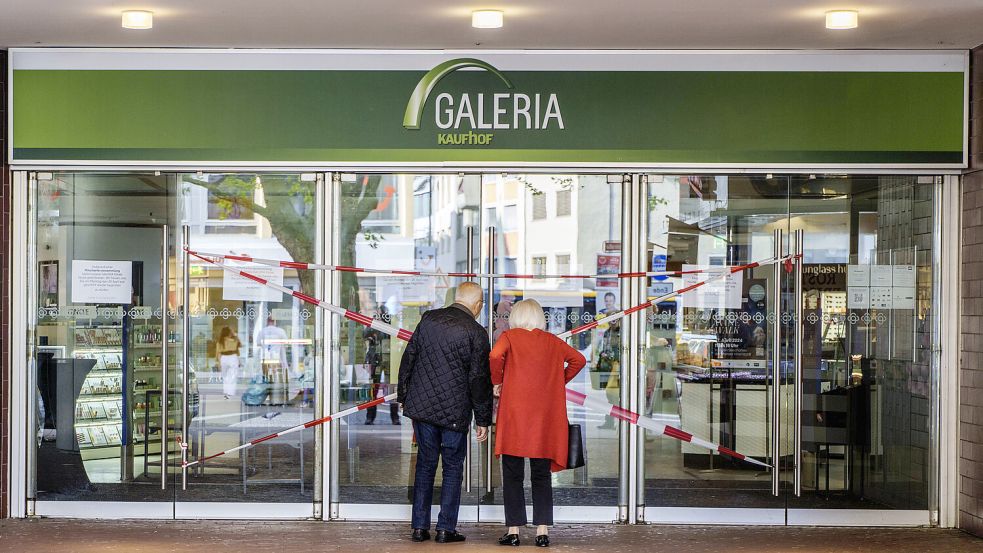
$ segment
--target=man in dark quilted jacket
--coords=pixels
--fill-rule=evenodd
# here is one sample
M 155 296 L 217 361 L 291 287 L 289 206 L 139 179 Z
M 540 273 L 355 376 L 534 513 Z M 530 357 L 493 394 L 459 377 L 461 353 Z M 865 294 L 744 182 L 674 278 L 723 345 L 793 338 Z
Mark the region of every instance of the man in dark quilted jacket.
M 488 363 L 490 347 L 487 331 L 476 320 L 483 306 L 483 291 L 477 284 L 468 282 L 457 287 L 454 302 L 451 306 L 425 312 L 402 356 L 398 377 L 397 400 L 402 406 L 404 415 L 413 421 L 418 448 L 415 472 L 412 517 L 412 541 L 421 542 L 430 539 L 431 508 L 434 482 L 439 458 L 443 463 L 440 511 L 436 526 L 436 542 L 443 543 L 464 541 L 466 537 L 456 531 L 469 431 L 473 414 L 476 425 L 476 437 L 479 442 L 486 440 L 492 419 L 492 387 Z

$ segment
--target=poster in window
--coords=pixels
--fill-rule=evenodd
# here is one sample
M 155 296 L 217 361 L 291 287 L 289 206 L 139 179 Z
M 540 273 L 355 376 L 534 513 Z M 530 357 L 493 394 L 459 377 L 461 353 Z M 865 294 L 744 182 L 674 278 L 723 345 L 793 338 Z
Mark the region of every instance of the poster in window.
M 43 261 L 39 263 L 39 278 L 40 302 L 43 307 L 48 307 L 57 306 L 59 302 L 58 261 Z
M 620 282 L 617 276 L 620 272 L 621 256 L 617 254 L 597 254 L 597 275 L 611 275 L 616 278 L 600 278 L 596 279 L 596 288 L 619 288 Z

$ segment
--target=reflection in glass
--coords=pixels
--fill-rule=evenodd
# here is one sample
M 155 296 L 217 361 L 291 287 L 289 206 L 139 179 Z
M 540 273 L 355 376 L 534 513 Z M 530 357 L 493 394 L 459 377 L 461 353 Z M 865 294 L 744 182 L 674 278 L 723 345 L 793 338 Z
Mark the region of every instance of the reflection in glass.
M 465 272 L 469 266 L 468 228 L 478 228 L 478 180 L 475 176 L 390 174 L 343 175 L 339 192 L 339 264 L 364 268 L 430 271 L 441 273 Z M 396 406 L 391 403 L 340 420 L 339 501 L 346 503 L 410 503 L 415 447 L 412 424 L 404 424 Z M 454 288 L 463 279 L 452 277 L 369 275 L 346 272 L 341 274 L 340 296 L 334 303 L 399 327 L 413 331 L 425 311 L 451 304 Z M 340 387 L 340 409 L 394 392 L 405 342 L 345 319 L 337 323 L 339 347 L 333 360 Z M 477 266 L 477 251 L 469 264 Z
M 314 307 L 227 273 L 220 268 L 192 257 L 189 266 L 190 368 L 197 377 L 198 397 L 189 428 L 190 458 L 206 456 L 316 418 L 316 335 Z M 316 184 L 290 174 L 181 174 L 182 222 L 190 228 L 190 247 L 198 251 L 291 261 L 314 261 L 317 226 L 314 201 Z M 191 467 L 187 490 L 178 492 L 179 501 L 313 502 L 315 430 L 305 430 Z M 316 296 L 314 272 L 247 265 L 246 270 L 292 289 Z
M 38 285 L 34 290 L 38 307 L 36 335 L 37 429 L 37 499 L 44 501 L 78 500 L 95 501 L 159 501 L 167 499 L 161 490 L 162 348 L 173 347 L 174 334 L 164 336 L 162 322 L 168 314 L 161 310 L 162 230 L 171 212 L 168 177 L 137 174 L 129 175 L 54 173 L 50 179 L 38 181 L 36 202 Z
M 615 274 L 621 272 L 622 181 L 620 176 L 612 183 L 606 175 L 520 174 L 516 175 L 483 175 L 481 189 L 482 203 L 487 213 L 497 212 L 497 220 L 488 223 L 496 227 L 494 251 L 497 273 L 552 275 L 567 274 Z M 524 299 L 536 299 L 546 311 L 547 330 L 557 335 L 622 309 L 620 279 L 563 278 L 533 279 L 501 278 L 495 280 L 493 295 L 493 340 L 497 339 L 507 328 L 512 305 Z M 585 467 L 553 474 L 556 505 L 617 505 L 619 478 L 619 437 L 617 421 L 603 414 L 568 404 L 568 416 L 571 423 L 581 424 L 585 431 L 587 462 Z M 622 321 L 615 321 L 570 338 L 569 343 L 584 355 L 589 363 L 568 386 L 602 402 L 621 405 Z M 482 499 L 485 504 L 501 504 L 499 459 L 494 459 L 492 474 L 495 493 Z

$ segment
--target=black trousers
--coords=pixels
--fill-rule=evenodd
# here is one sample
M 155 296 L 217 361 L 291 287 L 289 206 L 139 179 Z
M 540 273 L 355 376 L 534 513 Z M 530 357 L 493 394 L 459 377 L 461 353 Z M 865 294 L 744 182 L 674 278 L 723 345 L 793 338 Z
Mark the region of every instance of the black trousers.
M 524 491 L 523 487 L 525 458 L 502 454 L 501 459 L 503 482 L 503 492 L 506 526 L 523 526 L 527 524 Z M 549 459 L 529 459 L 531 474 L 533 509 L 533 525 L 553 525 L 553 506 L 551 472 L 551 463 Z

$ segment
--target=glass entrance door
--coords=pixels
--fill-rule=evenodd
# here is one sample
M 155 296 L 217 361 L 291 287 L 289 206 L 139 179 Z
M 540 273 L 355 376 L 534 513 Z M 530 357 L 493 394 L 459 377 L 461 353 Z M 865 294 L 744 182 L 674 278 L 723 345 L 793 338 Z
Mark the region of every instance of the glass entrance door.
M 799 177 L 695 175 L 648 176 L 649 257 L 653 270 L 688 271 L 715 265 L 736 266 L 795 253 L 802 256 L 789 268 L 760 266 L 740 273 L 733 281 L 733 296 L 716 303 L 694 293 L 658 305 L 648 316 L 641 338 L 642 358 L 638 368 L 638 401 L 650 414 L 696 435 L 773 466 L 769 470 L 688 444 L 645 436 L 643 455 L 645 520 L 652 522 L 715 522 L 785 524 L 929 524 L 932 390 L 933 285 L 935 182 L 933 177 Z M 649 283 L 650 299 L 687 284 L 686 275 Z
M 229 453 L 186 468 L 181 461 L 206 458 L 319 417 L 318 360 L 323 347 L 318 330 L 322 317 L 312 305 L 229 273 L 218 266 L 183 251 L 185 246 L 196 252 L 292 261 L 316 261 L 320 228 L 317 205 L 319 180 L 298 174 L 264 174 L 175 174 L 180 200 L 171 294 L 181 316 L 170 332 L 181 346 L 172 358 L 171 396 L 182 404 L 174 416 L 172 437 L 182 436 L 186 448 L 172 454 L 177 517 L 262 518 L 312 518 L 315 501 L 319 500 L 321 428 L 307 429 Z M 251 264 L 239 267 L 290 289 L 318 297 L 320 282 L 316 272 Z
M 783 469 L 790 449 L 789 400 L 794 386 L 787 357 L 788 298 L 784 268 L 776 272 L 776 264 L 765 264 L 716 279 L 714 284 L 657 304 L 647 313 L 641 335 L 637 398 L 647 416 L 775 467 L 770 469 L 664 436 L 642 435 L 645 519 L 654 522 L 686 522 L 784 523 Z M 647 199 L 648 271 L 679 271 L 683 273 L 654 278 L 645 284 L 646 296 L 653 301 L 671 292 L 714 277 L 714 268 L 737 267 L 785 255 L 787 244 L 782 237 L 788 230 L 788 178 L 705 175 L 649 175 Z
M 934 324 L 936 239 L 932 220 L 936 211 L 937 178 L 929 176 L 872 176 L 868 177 L 790 178 L 790 227 L 805 234 L 803 253 L 800 371 L 801 379 L 801 438 L 794 456 L 799 462 L 798 482 L 790 480 L 788 521 L 794 524 L 822 524 L 840 519 L 845 524 L 928 524 L 933 486 L 932 423 L 936 367 L 933 362 Z
M 482 234 L 483 268 L 492 273 L 568 275 L 623 272 L 622 222 L 625 179 L 622 175 L 533 174 L 482 175 L 481 190 L 484 229 Z M 581 425 L 585 435 L 587 466 L 553 474 L 553 497 L 557 521 L 611 521 L 620 519 L 618 505 L 624 503 L 622 436 L 628 432 L 627 424 L 599 412 L 567 404 L 569 423 Z M 548 333 L 560 334 L 625 308 L 621 278 L 591 279 L 576 278 L 532 279 L 505 277 L 483 282 L 487 292 L 485 320 L 493 344 L 509 327 L 509 315 L 513 304 L 524 299 L 536 299 L 545 309 Z M 623 333 L 620 320 L 571 337 L 567 342 L 586 356 L 588 364 L 568 387 L 608 405 L 622 405 Z M 481 503 L 478 517 L 484 521 L 503 521 L 500 460 L 492 455 L 496 436 L 495 431 L 481 450 Z M 527 485 L 525 492 L 526 503 L 531 506 L 531 493 Z M 525 470 L 528 483 L 528 464 Z
M 335 201 L 334 249 L 332 261 L 340 265 L 372 269 L 459 273 L 477 270 L 477 243 L 480 224 L 480 177 L 472 175 L 425 174 L 359 174 L 336 174 L 332 184 Z M 370 520 L 409 520 L 417 449 L 411 421 L 402 417 L 393 403 L 361 412 L 332 424 L 335 460 L 331 502 L 338 518 Z M 329 320 L 333 334 L 330 367 L 332 412 L 394 392 L 405 342 L 353 322 L 335 317 Z M 408 330 L 414 330 L 424 312 L 452 304 L 454 288 L 465 279 L 448 276 L 400 276 L 342 272 L 330 284 L 332 303 Z M 473 442 L 466 469 L 460 520 L 476 521 L 479 484 L 477 444 Z M 438 470 L 433 501 L 439 503 L 442 476 Z
M 36 318 L 33 323 L 37 417 L 34 482 L 37 515 L 89 517 L 96 508 L 102 517 L 171 517 L 174 490 L 167 469 L 167 452 L 175 447 L 166 439 L 168 424 L 172 424 L 179 402 L 167 394 L 169 373 L 166 360 L 176 352 L 175 335 L 165 330 L 175 317 L 168 291 L 173 257 L 174 181 L 169 175 L 141 174 L 66 173 L 48 173 L 33 181 L 37 267 L 27 268 L 37 272 Z

